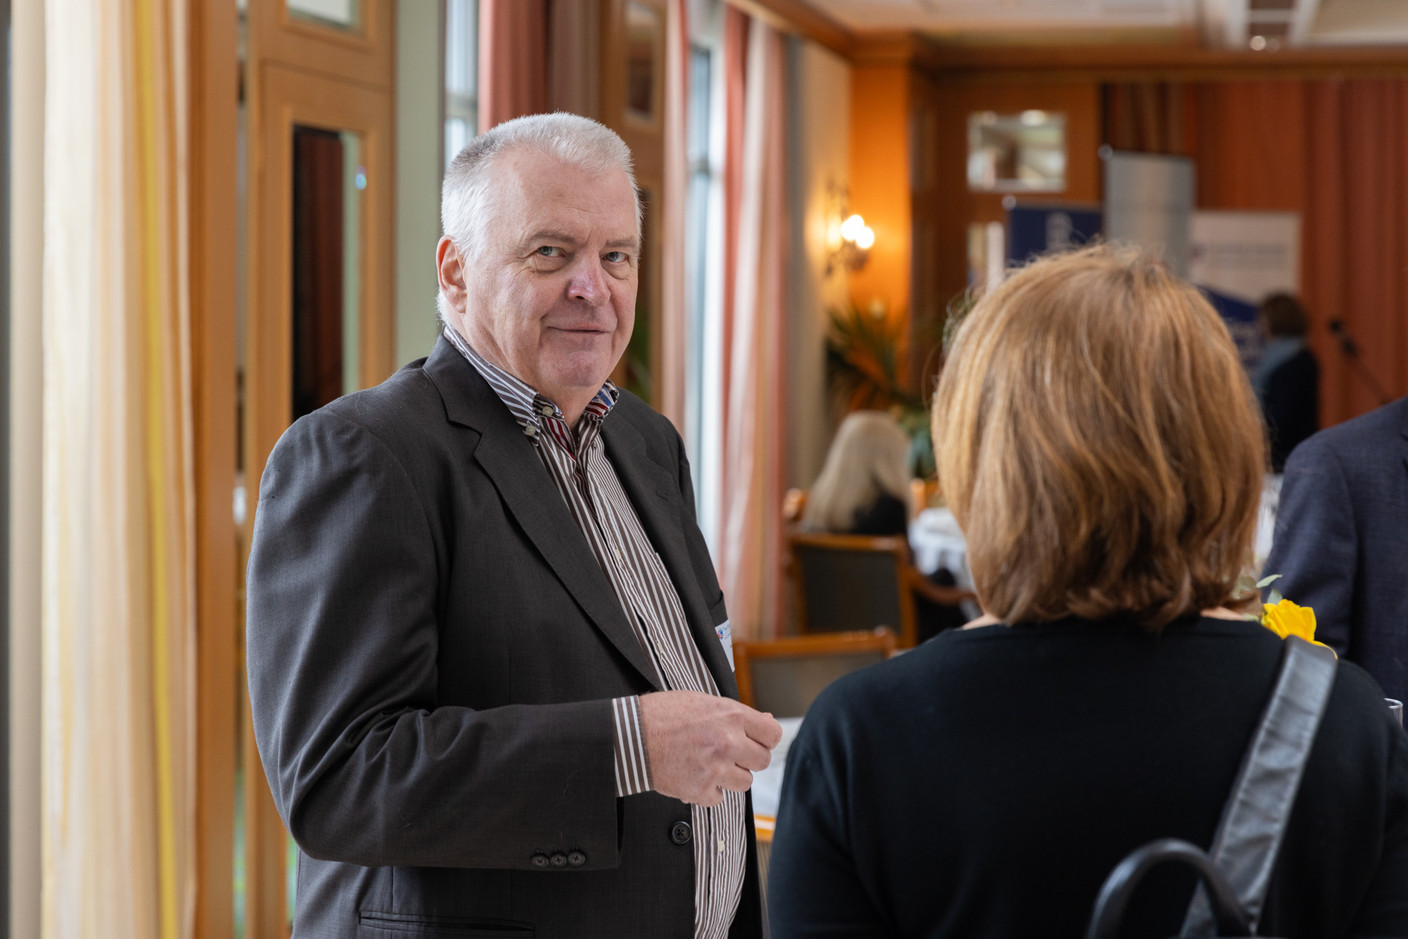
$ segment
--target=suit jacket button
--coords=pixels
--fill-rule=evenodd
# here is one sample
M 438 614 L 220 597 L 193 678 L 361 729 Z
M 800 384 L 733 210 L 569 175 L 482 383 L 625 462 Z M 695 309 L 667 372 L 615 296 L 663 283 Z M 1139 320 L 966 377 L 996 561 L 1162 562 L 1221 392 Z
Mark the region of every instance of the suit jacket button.
M 536 853 L 531 856 L 531 862 L 534 867 L 540 869 L 547 868 L 550 863 L 548 856 L 542 853 Z
M 580 851 L 574 850 L 568 854 L 567 861 L 570 867 L 582 867 L 586 862 L 586 855 Z
M 550 861 L 552 866 L 559 868 L 564 867 L 568 864 L 568 859 L 566 854 L 562 852 L 556 852 L 551 855 Z
M 673 842 L 678 845 L 683 845 L 690 842 L 692 835 L 692 829 L 688 822 L 678 821 L 672 825 L 670 832 L 670 837 Z

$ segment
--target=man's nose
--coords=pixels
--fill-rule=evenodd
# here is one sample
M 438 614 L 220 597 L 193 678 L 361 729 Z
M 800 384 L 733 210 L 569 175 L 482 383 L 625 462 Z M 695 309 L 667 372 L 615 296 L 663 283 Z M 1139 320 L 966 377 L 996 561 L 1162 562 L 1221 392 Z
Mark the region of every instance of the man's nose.
M 581 299 L 593 304 L 599 304 L 605 300 L 609 294 L 609 288 L 606 279 L 606 274 L 599 260 L 594 258 L 584 258 L 573 273 L 569 286 L 570 295 L 574 298 Z

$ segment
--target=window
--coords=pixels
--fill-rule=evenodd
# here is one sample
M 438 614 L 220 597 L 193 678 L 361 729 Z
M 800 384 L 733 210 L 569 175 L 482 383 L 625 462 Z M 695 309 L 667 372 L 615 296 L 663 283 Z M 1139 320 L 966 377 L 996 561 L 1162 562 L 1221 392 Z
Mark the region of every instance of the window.
M 478 0 L 445 0 L 445 34 L 444 161 L 446 169 L 454 156 L 477 134 L 477 75 L 478 63 L 477 46 Z
M 686 445 L 694 466 L 698 518 L 707 542 L 714 545 L 718 503 L 719 448 L 708 444 L 719 439 L 723 404 L 717 392 L 721 369 L 719 326 L 722 308 L 722 251 L 720 243 L 722 212 L 722 187 L 718 171 L 722 158 L 721 112 L 716 108 L 714 54 L 707 46 L 691 45 L 687 129 L 689 177 L 686 213 L 686 308 L 688 344 L 685 424 L 687 435 Z

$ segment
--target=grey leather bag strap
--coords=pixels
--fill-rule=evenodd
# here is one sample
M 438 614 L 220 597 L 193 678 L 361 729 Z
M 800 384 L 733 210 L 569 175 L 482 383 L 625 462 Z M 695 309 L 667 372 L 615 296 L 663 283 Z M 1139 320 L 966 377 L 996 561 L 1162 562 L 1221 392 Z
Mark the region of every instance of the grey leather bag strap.
M 1337 661 L 1332 650 L 1294 637 L 1286 638 L 1279 677 L 1239 771 L 1209 854 L 1234 890 L 1255 931 L 1261 915 L 1269 882 L 1306 762 L 1335 678 Z M 1201 884 L 1194 894 L 1180 936 L 1213 936 L 1214 920 L 1206 892 Z

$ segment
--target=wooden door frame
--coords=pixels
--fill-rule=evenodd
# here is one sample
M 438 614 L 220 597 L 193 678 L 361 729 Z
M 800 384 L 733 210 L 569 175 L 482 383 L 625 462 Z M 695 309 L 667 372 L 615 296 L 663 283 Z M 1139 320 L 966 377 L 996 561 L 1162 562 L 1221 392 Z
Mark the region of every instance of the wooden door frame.
M 390 93 L 365 87 L 353 87 L 329 77 L 301 72 L 278 63 L 264 63 L 257 122 L 251 119 L 248 213 L 251 248 L 249 256 L 249 309 L 246 319 L 247 361 L 246 386 L 246 472 L 251 482 L 257 479 L 267 455 L 291 420 L 291 358 L 288 338 L 292 335 L 292 175 L 291 136 L 296 125 L 352 132 L 360 137 L 367 181 L 357 248 L 363 279 L 359 306 L 362 358 L 359 374 L 363 387 L 384 379 L 394 367 L 393 252 L 393 175 Z
M 238 91 L 237 10 L 226 0 L 188 0 L 189 15 L 190 243 L 191 349 L 194 396 L 196 603 L 196 888 L 194 934 L 209 939 L 227 939 L 234 934 L 234 819 L 237 734 L 236 702 L 238 675 L 237 587 L 242 581 L 237 565 L 238 532 L 231 504 L 236 484 L 236 276 Z
M 393 370 L 395 359 L 394 281 L 393 4 L 388 0 L 363 0 L 360 30 L 350 33 L 289 17 L 283 0 L 251 0 L 249 18 L 246 228 L 247 232 L 243 458 L 248 509 L 239 554 L 240 571 L 244 570 L 257 504 L 258 483 L 270 451 L 292 419 L 292 134 L 295 125 L 351 132 L 359 136 L 366 179 L 356 240 L 359 271 L 360 385 L 379 383 Z M 246 689 L 240 694 L 245 818 L 246 934 L 263 938 L 287 936 L 286 857 L 287 833 L 275 809 L 254 742 Z

